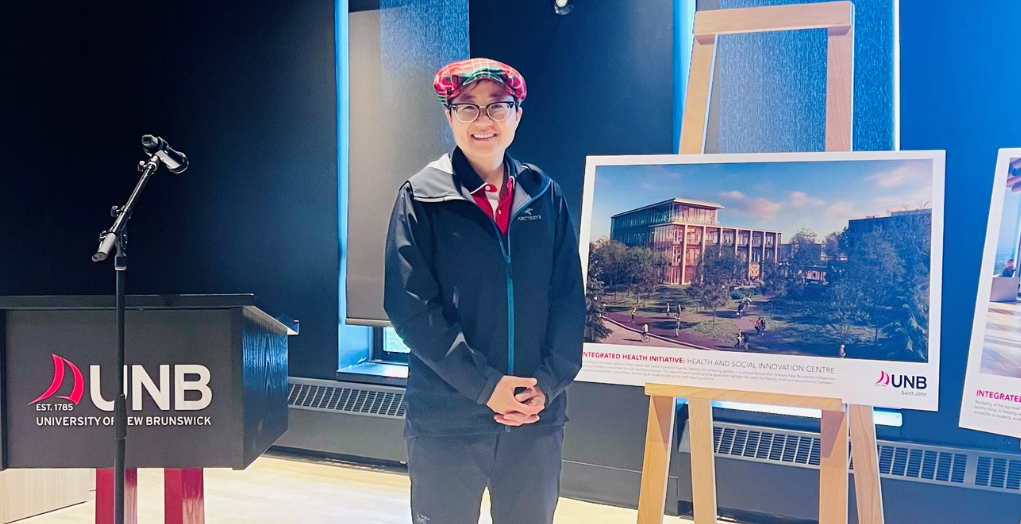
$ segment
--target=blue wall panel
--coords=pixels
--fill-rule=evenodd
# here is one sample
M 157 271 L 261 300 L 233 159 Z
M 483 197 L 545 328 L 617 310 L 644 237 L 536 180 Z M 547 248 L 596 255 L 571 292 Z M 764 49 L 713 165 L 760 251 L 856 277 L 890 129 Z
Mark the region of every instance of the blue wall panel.
M 936 413 L 905 412 L 905 436 L 914 440 L 1018 451 L 1018 440 L 957 428 L 957 424 L 990 199 L 990 192 L 998 148 L 1021 147 L 1021 40 L 1018 36 L 1018 22 L 1021 18 L 1021 2 L 1002 0 L 963 3 L 951 0 L 933 0 L 924 2 L 904 1 L 901 6 L 901 132 L 903 149 L 947 149 L 945 235 L 940 411 Z
M 824 150 L 827 41 L 825 29 L 724 36 L 719 37 L 718 46 L 716 86 L 718 96 L 712 119 L 718 123 L 719 135 L 707 139 L 707 149 L 714 146 L 715 152 L 779 152 Z M 854 149 L 859 150 L 888 150 L 894 148 L 894 0 L 856 0 L 855 5 L 855 76 Z M 720 9 L 803 3 L 803 0 L 717 0 Z M 699 7 L 709 6 L 709 2 L 699 2 Z

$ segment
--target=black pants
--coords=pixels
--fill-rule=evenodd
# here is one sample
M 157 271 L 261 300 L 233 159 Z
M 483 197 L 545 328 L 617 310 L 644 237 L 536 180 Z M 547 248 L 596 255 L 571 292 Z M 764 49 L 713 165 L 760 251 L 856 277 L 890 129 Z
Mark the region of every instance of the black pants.
M 493 524 L 551 524 L 559 497 L 563 432 L 562 426 L 526 426 L 500 433 L 452 437 L 416 437 L 408 439 L 412 524 L 478 524 L 483 493 L 489 487 Z

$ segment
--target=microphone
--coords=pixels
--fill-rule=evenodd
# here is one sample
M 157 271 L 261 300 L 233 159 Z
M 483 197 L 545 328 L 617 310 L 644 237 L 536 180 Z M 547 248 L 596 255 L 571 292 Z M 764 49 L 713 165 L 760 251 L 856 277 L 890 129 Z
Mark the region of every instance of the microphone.
M 151 156 L 155 155 L 164 163 L 169 171 L 176 174 L 182 173 L 189 167 L 189 162 L 186 155 L 171 148 L 167 142 L 161 138 L 153 135 L 145 135 L 141 138 L 144 152 Z

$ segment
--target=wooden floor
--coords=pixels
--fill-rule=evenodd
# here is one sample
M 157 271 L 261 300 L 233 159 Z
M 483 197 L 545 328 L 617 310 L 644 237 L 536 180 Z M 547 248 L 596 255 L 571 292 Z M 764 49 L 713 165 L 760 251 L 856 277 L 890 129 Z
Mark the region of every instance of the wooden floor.
M 258 460 L 246 471 L 211 470 L 206 472 L 206 520 L 208 524 L 304 523 L 411 524 L 408 499 L 409 481 L 405 474 L 330 463 L 315 462 L 276 456 L 267 456 Z M 632 524 L 636 522 L 636 511 L 561 499 L 555 522 L 559 524 Z M 162 472 L 158 470 L 139 471 L 139 524 L 162 524 L 163 494 Z M 90 502 L 22 521 L 26 524 L 84 524 L 93 522 L 94 502 Z M 488 514 L 488 503 L 484 503 L 482 523 L 491 524 Z M 663 523 L 680 524 L 692 521 L 668 517 Z

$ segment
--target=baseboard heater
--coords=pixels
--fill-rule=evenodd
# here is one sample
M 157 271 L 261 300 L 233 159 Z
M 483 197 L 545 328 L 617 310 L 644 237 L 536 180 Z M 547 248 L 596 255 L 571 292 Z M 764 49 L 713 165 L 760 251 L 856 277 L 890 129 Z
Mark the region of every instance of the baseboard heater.
M 1016 524 L 1021 521 L 1021 457 L 1009 454 L 880 440 L 878 448 L 886 524 Z M 819 446 L 819 433 L 717 421 L 714 426 L 719 515 L 750 524 L 808 524 L 817 522 Z M 402 434 L 404 422 L 404 388 L 293 377 L 289 379 L 289 428 L 274 447 L 303 452 L 394 463 L 408 461 Z M 582 447 L 581 443 L 565 442 L 563 496 L 634 508 L 641 471 L 593 464 L 570 456 L 569 449 Z M 688 428 L 683 423 L 671 462 L 666 513 L 690 515 L 692 502 Z M 853 480 L 853 466 L 851 462 L 849 524 L 857 524 Z M 576 434 L 574 440 L 586 438 Z M 574 430 L 592 429 L 580 426 Z
M 290 377 L 289 382 L 289 429 L 276 443 L 274 447 L 290 450 L 386 462 L 407 463 L 407 454 L 403 436 L 405 412 L 404 401 L 404 388 L 346 382 Z
M 879 440 L 878 447 L 886 524 L 1017 524 L 1021 520 L 1021 457 L 1000 453 Z M 819 434 L 815 433 L 730 423 L 715 422 L 714 427 L 719 515 L 752 524 L 800 524 L 817 522 L 818 498 Z M 692 501 L 688 428 L 685 423 L 678 446 L 676 459 L 678 512 L 690 515 Z M 858 523 L 854 494 L 852 461 L 850 480 L 850 524 Z

